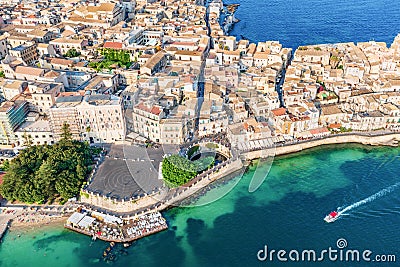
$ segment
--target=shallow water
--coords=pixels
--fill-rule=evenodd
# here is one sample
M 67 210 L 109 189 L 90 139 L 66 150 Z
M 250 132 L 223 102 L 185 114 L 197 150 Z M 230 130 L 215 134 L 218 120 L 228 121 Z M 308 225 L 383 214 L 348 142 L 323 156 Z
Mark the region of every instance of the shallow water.
M 120 246 L 115 249 L 116 259 L 113 263 L 103 262 L 102 255 L 108 244 L 98 240 L 94 242 L 88 237 L 57 227 L 44 227 L 18 236 L 18 230 L 8 233 L 0 247 L 0 266 L 31 266 L 161 266 L 226 266 L 260 266 L 272 263 L 258 262 L 256 253 L 266 245 L 274 249 L 310 249 L 321 250 L 330 246 L 335 247 L 338 238 L 345 238 L 351 248 L 368 249 L 376 253 L 392 253 L 400 256 L 398 228 L 400 224 L 400 190 L 395 190 L 384 196 L 351 211 L 333 224 L 326 224 L 322 219 L 328 212 L 341 206 L 346 206 L 371 195 L 388 186 L 399 182 L 398 170 L 400 167 L 399 148 L 376 148 L 354 145 L 342 145 L 318 148 L 292 155 L 276 158 L 266 180 L 257 192 L 247 193 L 248 185 L 254 172 L 254 166 L 245 174 L 233 191 L 218 201 L 201 207 L 171 209 L 164 213 L 169 223 L 169 230 L 140 240 L 126 250 Z M 365 263 L 336 263 L 324 262 L 323 266 L 365 266 Z M 281 266 L 277 261 L 271 266 Z M 282 266 L 292 266 L 282 262 Z M 384 264 L 378 266 L 390 266 Z

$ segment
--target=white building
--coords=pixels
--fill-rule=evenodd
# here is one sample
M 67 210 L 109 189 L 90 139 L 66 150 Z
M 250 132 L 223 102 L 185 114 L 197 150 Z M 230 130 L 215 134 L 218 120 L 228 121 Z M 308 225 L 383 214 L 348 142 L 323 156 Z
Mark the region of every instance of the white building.
M 125 140 L 125 123 L 120 98 L 110 95 L 92 95 L 88 92 L 83 96 L 75 96 L 61 97 L 57 98 L 55 105 L 49 110 L 52 129 L 57 140 L 60 136 L 64 123 L 69 124 L 71 132 L 74 138 L 87 141 L 91 143 L 113 143 Z

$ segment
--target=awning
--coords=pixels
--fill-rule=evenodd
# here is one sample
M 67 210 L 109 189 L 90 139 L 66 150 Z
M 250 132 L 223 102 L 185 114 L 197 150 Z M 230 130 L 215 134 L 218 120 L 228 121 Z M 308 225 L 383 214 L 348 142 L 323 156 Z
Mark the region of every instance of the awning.
M 78 226 L 85 228 L 86 228 L 93 224 L 93 223 L 96 219 L 92 217 L 88 216 L 84 216 L 80 221 L 78 224 Z
M 67 223 L 76 224 L 77 224 L 85 217 L 86 213 L 83 214 L 78 212 L 74 212 L 67 220 Z

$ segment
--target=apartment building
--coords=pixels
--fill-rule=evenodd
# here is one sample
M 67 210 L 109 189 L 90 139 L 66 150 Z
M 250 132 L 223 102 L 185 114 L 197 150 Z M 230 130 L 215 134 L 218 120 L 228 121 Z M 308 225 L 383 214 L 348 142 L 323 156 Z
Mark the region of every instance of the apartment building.
M 49 109 L 52 130 L 57 141 L 59 139 L 64 123 L 68 123 L 74 138 L 92 143 L 113 143 L 125 140 L 125 123 L 120 98 L 110 95 L 91 95 L 89 91 L 83 96 L 79 95 L 62 97 L 57 98 L 55 105 Z
M 6 58 L 5 57 L 8 53 L 7 41 L 7 37 L 5 35 L 1 35 L 0 38 L 0 59 Z
M 160 122 L 160 143 L 165 144 L 173 144 L 177 145 L 185 143 L 184 142 L 186 130 L 185 120 L 182 118 L 177 116 L 175 117 L 171 117 L 163 119 Z
M 132 115 L 134 123 L 133 127 L 133 131 L 155 142 L 160 142 L 161 138 L 160 121 L 165 115 L 163 111 L 161 106 L 155 104 L 151 104 L 142 102 L 137 105 L 133 107 L 133 111 Z
M 214 134 L 225 132 L 228 126 L 229 121 L 226 111 L 222 109 L 223 104 L 222 99 L 218 100 L 205 100 L 202 105 L 200 112 L 199 125 L 198 133 L 199 137 L 202 137 Z
M 82 52 L 88 44 L 88 40 L 82 39 L 69 39 L 62 37 L 64 38 L 58 38 L 50 41 L 49 44 L 53 45 L 54 49 L 57 53 L 61 55 L 66 54 L 69 50 L 74 48 L 77 52 Z
M 268 125 L 265 121 L 264 123 L 258 122 L 253 118 L 249 118 L 242 122 L 229 125 L 227 129 L 227 137 L 231 144 L 245 143 L 256 140 L 261 140 L 266 138 L 271 137 L 271 131 Z
M 28 84 L 27 82 L 14 80 L 10 80 L 6 79 L 1 86 L 3 96 L 6 100 L 10 100 L 14 98 L 16 96 L 20 94 L 27 88 Z
M 9 54 L 12 56 L 16 57 L 18 59 L 22 60 L 25 64 L 29 65 L 35 62 L 38 58 L 37 48 L 36 44 L 31 44 L 33 45 L 20 45 L 13 48 L 9 50 Z
M 55 103 L 56 97 L 59 93 L 64 91 L 64 87 L 63 84 L 49 83 L 37 82 L 33 82 L 28 85 L 28 87 L 32 97 L 32 102 L 40 114 L 44 114 L 48 112 L 48 111 Z
M 150 75 L 148 76 L 150 76 L 156 72 L 160 71 L 163 67 L 165 67 L 167 61 L 166 58 L 166 53 L 162 51 L 159 51 L 148 59 L 145 64 L 141 66 L 140 70 L 140 74 Z
M 89 5 L 87 6 L 83 5 L 77 8 L 69 18 L 70 23 L 82 23 L 88 25 L 103 25 L 107 27 L 112 27 L 120 22 L 125 19 L 125 8 L 122 4 L 118 3 L 107 2 L 103 2 L 95 5 Z
M 28 114 L 27 121 L 22 124 L 15 133 L 18 141 L 15 143 L 19 146 L 27 145 L 27 141 L 28 142 L 33 145 L 38 145 L 53 144 L 55 143 L 49 120 L 43 118 L 43 117 L 39 118 L 35 118 L 34 113 L 32 117 L 29 112 Z M 30 121 L 30 116 L 33 119 Z
M 18 140 L 16 136 L 15 137 L 15 132 L 21 124 L 23 124 L 27 115 L 29 111 L 29 106 L 28 102 L 23 99 L 19 99 L 11 101 L 7 101 L 1 104 L 0 109 L 0 146 L 10 146 L 14 144 Z

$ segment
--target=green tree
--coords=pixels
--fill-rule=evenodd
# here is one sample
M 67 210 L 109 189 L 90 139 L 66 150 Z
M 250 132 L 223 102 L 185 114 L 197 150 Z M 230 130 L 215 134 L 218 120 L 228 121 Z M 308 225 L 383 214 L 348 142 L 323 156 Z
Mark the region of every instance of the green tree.
M 27 146 L 28 146 L 28 147 L 32 145 L 32 139 L 31 135 L 28 135 L 25 130 L 23 136 L 24 144 L 22 145 Z
M 68 50 L 66 54 L 64 54 L 64 57 L 70 58 L 77 57 L 81 55 L 81 53 L 74 48 L 72 48 Z
M 68 123 L 64 122 L 61 130 L 62 130 L 61 136 L 61 140 L 64 142 L 68 142 L 72 140 L 72 134 L 70 130 L 70 125 Z
M 0 171 L 7 171 L 9 168 L 9 160 L 3 160 L 2 164 L 0 166 Z
M 206 157 L 199 160 L 193 162 L 189 160 L 184 157 L 177 155 L 173 155 L 164 158 L 162 164 L 162 172 L 164 180 L 168 186 L 172 187 L 176 187 L 185 184 L 195 177 L 199 173 L 205 170 L 210 167 L 214 164 L 214 157 Z
M 17 200 L 28 203 L 44 203 L 59 196 L 64 200 L 72 197 L 78 195 L 81 188 L 89 172 L 88 166 L 91 164 L 93 153 L 99 153 L 99 149 L 91 149 L 87 143 L 72 140 L 65 126 L 64 137 L 59 143 L 50 146 L 46 145 L 34 146 L 28 147 L 20 152 L 20 154 L 10 162 L 8 170 L 0 187 L 1 194 L 9 200 Z

